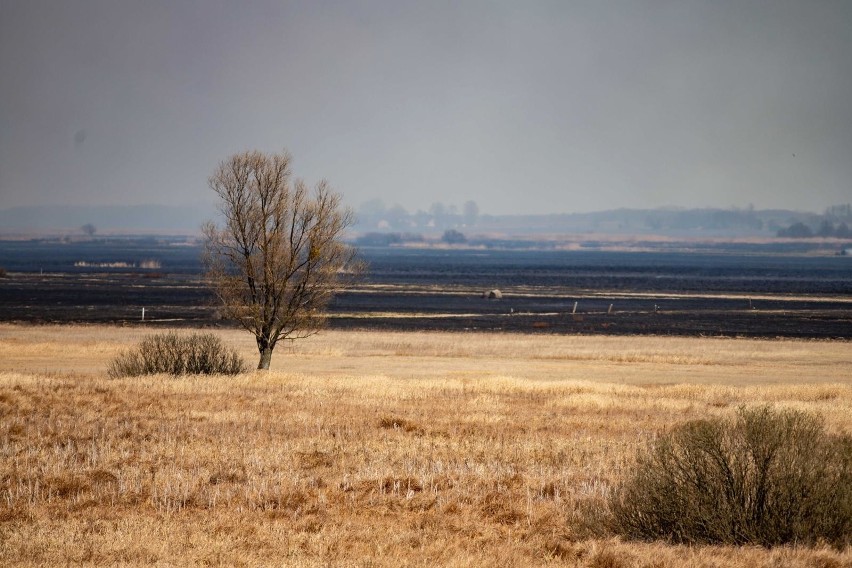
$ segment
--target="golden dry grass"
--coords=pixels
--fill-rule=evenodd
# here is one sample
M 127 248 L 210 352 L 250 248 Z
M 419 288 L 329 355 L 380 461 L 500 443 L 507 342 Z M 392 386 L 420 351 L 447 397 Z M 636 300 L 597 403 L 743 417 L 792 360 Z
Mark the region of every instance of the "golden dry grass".
M 609 536 L 598 521 L 607 494 L 628 468 L 635 451 L 658 430 L 683 420 L 730 412 L 739 405 L 766 403 L 820 412 L 832 431 L 852 431 L 852 360 L 848 343 L 830 342 L 346 332 L 329 332 L 275 352 L 272 373 L 222 377 L 107 379 L 108 360 L 147 333 L 145 329 L 86 326 L 33 327 L 1 325 L 0 342 L 0 565 L 120 564 L 342 566 L 501 566 L 554 565 L 601 567 L 733 566 L 852 567 L 852 551 L 793 548 L 688 547 L 622 542 Z M 249 335 L 221 330 L 222 338 L 256 361 Z

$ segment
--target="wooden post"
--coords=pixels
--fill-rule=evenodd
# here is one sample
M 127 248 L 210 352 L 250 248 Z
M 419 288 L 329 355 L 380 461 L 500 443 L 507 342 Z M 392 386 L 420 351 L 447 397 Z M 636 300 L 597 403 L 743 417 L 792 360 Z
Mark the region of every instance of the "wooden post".
M 146 308 L 142 307 L 142 316 L 141 321 L 145 322 L 145 309 Z
M 575 301 L 572 312 L 572 314 L 575 314 L 578 306 L 578 301 Z

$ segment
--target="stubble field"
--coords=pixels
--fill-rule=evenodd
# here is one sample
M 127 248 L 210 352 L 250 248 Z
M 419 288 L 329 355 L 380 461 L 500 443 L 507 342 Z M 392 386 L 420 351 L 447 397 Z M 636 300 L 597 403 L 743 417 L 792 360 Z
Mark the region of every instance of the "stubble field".
M 219 377 L 107 379 L 108 361 L 148 333 L 141 327 L 0 325 L 0 565 L 120 564 L 334 566 L 505 566 L 556 565 L 602 567 L 747 566 L 852 567 L 852 552 L 820 548 L 738 548 L 625 542 L 611 535 L 603 522 L 607 495 L 629 470 L 636 451 L 661 430 L 688 419 L 731 414 L 741 405 L 767 404 L 821 413 L 831 432 L 852 432 L 852 351 L 848 342 L 786 340 L 337 331 L 275 349 L 272 372 Z M 250 336 L 239 331 L 215 332 L 253 363 L 257 359 Z

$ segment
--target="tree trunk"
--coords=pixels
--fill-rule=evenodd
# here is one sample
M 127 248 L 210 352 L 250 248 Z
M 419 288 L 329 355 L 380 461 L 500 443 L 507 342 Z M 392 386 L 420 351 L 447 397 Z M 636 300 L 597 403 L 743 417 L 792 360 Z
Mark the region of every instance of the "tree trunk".
M 260 360 L 257 369 L 260 370 L 269 370 L 273 350 L 272 347 L 268 347 L 260 349 Z

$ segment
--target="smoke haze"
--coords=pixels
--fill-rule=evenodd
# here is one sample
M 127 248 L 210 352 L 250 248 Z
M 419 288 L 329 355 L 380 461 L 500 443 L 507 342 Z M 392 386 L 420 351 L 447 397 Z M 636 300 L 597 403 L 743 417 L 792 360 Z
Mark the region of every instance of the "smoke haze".
M 214 196 L 205 182 L 220 160 L 242 149 L 289 150 L 294 155 L 294 174 L 313 182 L 326 177 L 353 207 L 372 199 L 425 211 L 434 202 L 478 201 L 481 211 L 494 214 L 590 211 L 620 207 L 779 207 L 817 211 L 852 199 L 852 2 L 827 0 L 467 2 L 92 1 L 56 2 L 4 0 L 0 3 L 0 208 L 45 205 L 211 204 Z

